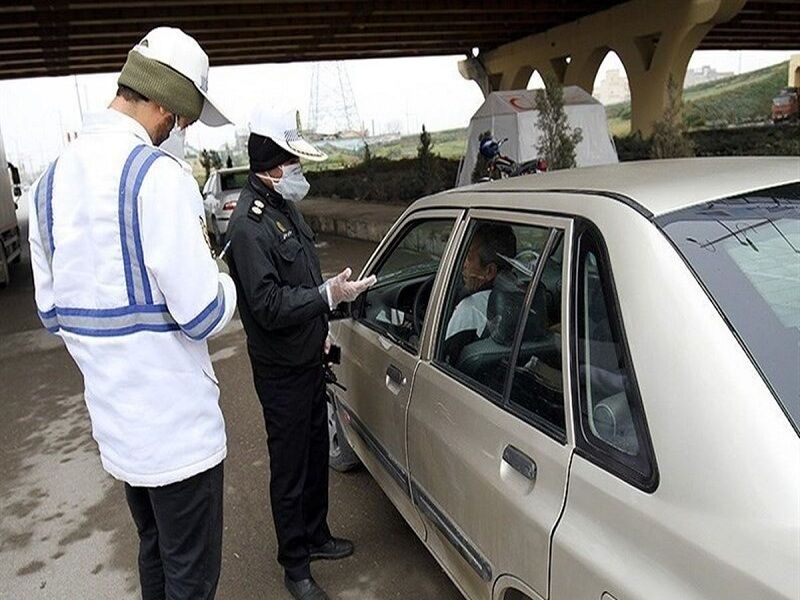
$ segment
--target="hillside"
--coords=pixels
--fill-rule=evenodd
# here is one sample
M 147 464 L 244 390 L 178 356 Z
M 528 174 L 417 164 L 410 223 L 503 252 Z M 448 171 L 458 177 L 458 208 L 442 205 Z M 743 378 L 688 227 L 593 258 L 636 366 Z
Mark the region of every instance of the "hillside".
M 765 121 L 769 119 L 772 99 L 779 89 L 786 85 L 787 61 L 766 68 L 687 88 L 684 92 L 684 116 L 690 128 L 716 127 Z M 435 153 L 445 158 L 460 158 L 466 143 L 466 128 L 432 132 Z M 373 156 L 394 159 L 415 157 L 419 140 L 417 135 L 404 137 L 399 140 L 370 148 Z M 630 130 L 630 102 L 607 106 L 607 112 L 611 133 L 618 136 L 627 134 Z M 352 152 L 352 160 L 356 161 L 362 155 Z
M 759 122 L 769 120 L 772 99 L 781 88 L 785 87 L 788 62 L 783 62 L 769 67 L 735 76 L 687 88 L 684 92 L 684 118 L 690 128 L 713 127 Z M 612 133 L 617 135 L 630 131 L 630 103 L 626 102 L 606 107 Z

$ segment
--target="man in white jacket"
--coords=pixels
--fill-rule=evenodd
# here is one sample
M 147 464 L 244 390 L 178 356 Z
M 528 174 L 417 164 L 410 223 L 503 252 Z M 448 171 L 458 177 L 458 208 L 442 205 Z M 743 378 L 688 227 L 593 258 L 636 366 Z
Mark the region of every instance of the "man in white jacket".
M 84 377 L 85 398 L 104 469 L 125 484 L 126 497 L 140 538 L 139 568 L 143 599 L 212 599 L 215 595 L 221 562 L 223 467 L 227 442 L 216 380 L 205 340 L 221 330 L 231 318 L 236 304 L 235 286 L 229 276 L 219 272 L 207 242 L 201 197 L 188 165 L 157 148 L 175 128 L 183 129 L 198 119 L 212 126 L 230 123 L 207 97 L 208 58 L 196 41 L 178 29 L 158 28 L 147 34 L 131 51 L 119 77 L 117 96 L 106 111 L 88 120 L 82 132 L 31 188 L 30 241 L 37 307 L 44 326 L 61 337 Z

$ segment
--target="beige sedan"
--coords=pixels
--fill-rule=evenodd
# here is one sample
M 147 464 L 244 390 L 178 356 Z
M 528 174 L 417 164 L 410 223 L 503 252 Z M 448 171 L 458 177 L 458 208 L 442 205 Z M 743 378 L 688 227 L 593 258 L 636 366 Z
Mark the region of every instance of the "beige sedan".
M 657 161 L 548 173 L 458 189 L 417 201 L 403 214 L 369 261 L 363 275 L 375 274 L 379 282 L 330 326 L 344 353 L 336 374 L 347 389 L 331 388 L 332 463 L 343 469 L 354 462 L 341 459 L 353 450 L 466 598 L 504 600 L 800 599 L 800 163 L 797 158 Z

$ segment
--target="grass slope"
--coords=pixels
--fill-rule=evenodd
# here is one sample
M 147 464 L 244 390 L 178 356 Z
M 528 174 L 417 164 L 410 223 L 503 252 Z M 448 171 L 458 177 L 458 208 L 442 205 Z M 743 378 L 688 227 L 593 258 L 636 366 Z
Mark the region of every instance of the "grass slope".
M 735 76 L 687 88 L 684 92 L 684 117 L 689 128 L 710 127 L 767 121 L 770 117 L 772 99 L 781 88 L 785 87 L 788 62 L 783 62 L 769 67 Z M 630 127 L 630 103 L 626 102 L 608 106 L 606 111 L 613 134 L 625 133 Z

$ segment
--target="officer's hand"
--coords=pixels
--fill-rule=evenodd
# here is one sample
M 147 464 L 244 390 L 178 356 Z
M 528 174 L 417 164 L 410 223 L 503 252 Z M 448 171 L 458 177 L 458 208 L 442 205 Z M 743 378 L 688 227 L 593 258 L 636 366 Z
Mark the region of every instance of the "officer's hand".
M 373 275 L 367 278 L 354 281 L 348 281 L 353 271 L 348 267 L 335 277 L 331 278 L 326 282 L 329 288 L 333 305 L 337 305 L 342 302 L 352 302 L 363 292 L 376 283 L 376 277 Z
M 324 354 L 327 355 L 329 354 L 331 349 L 332 343 L 332 339 L 330 335 L 328 335 L 324 343 Z

